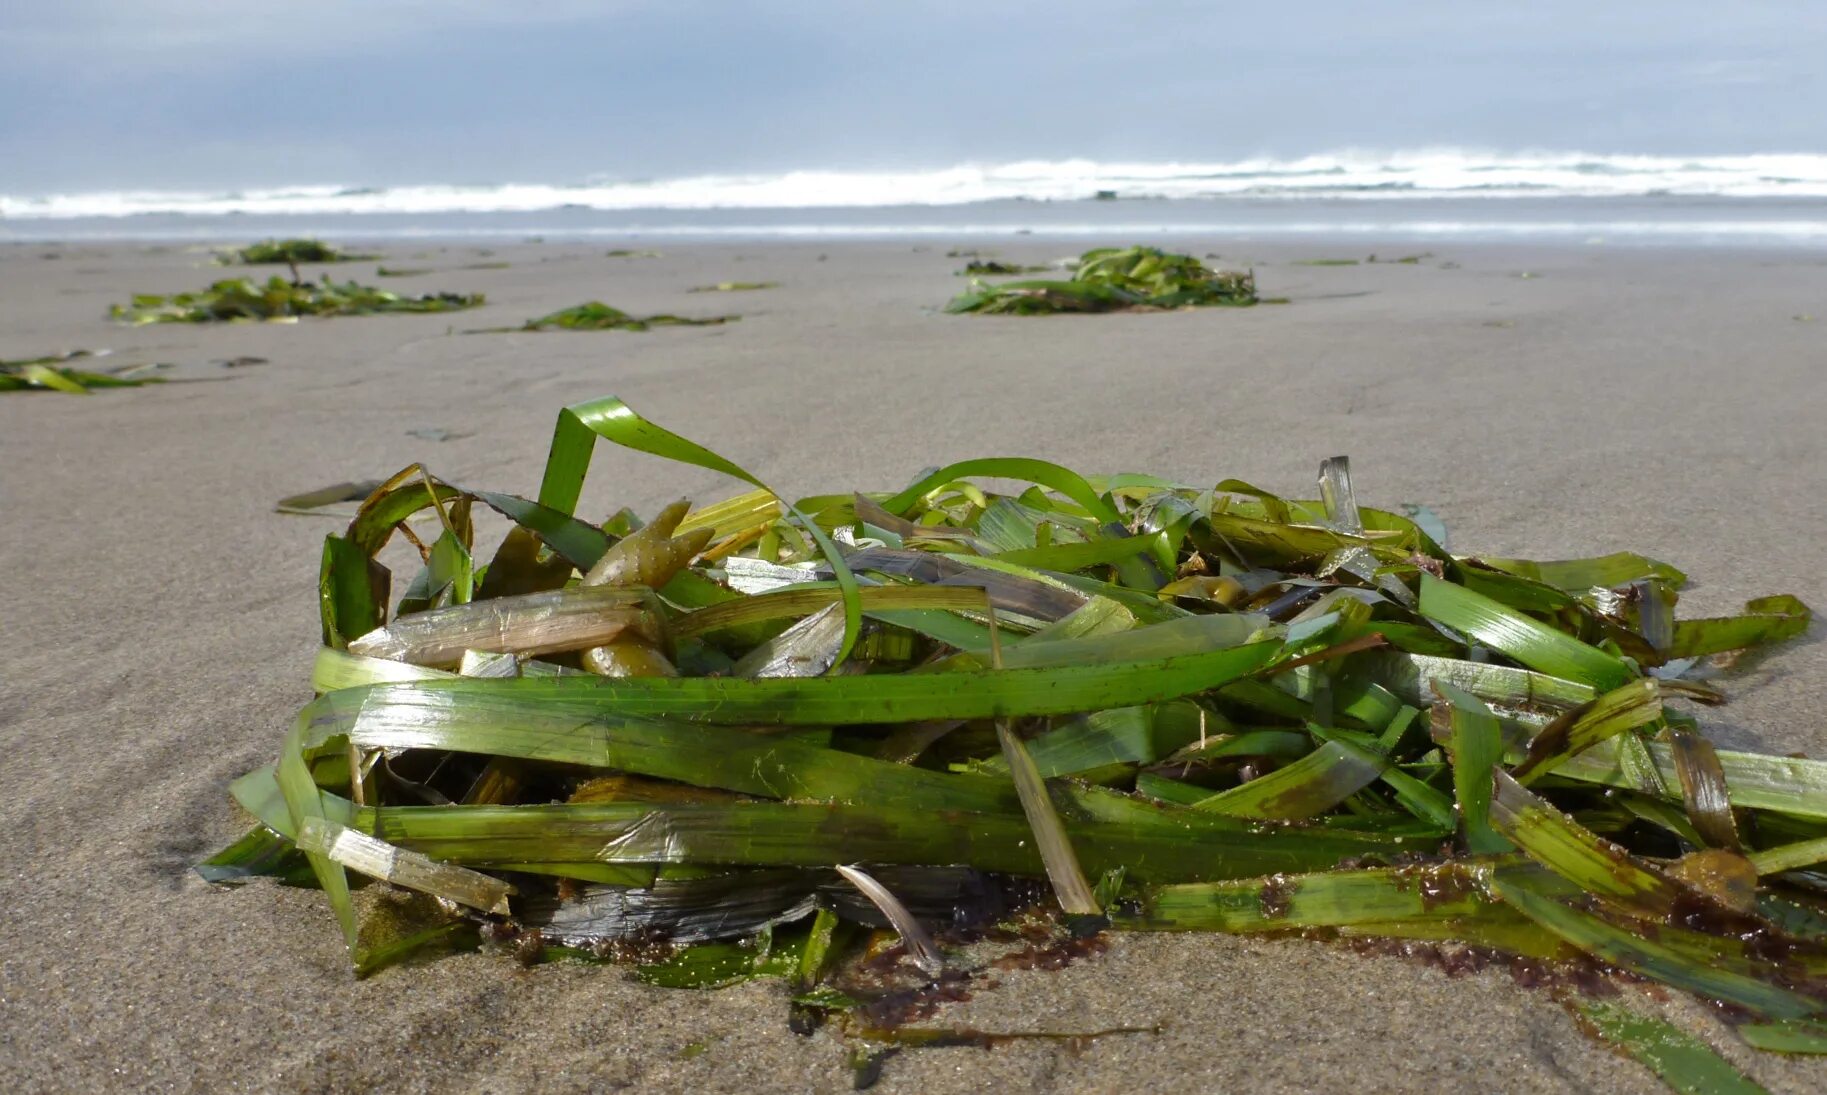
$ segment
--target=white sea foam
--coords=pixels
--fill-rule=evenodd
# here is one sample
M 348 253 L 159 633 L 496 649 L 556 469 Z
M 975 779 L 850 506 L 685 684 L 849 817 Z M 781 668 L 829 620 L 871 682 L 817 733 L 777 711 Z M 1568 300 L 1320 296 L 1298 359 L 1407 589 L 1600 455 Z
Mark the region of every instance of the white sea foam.
M 339 185 L 312 185 L 224 192 L 135 190 L 37 195 L 0 195 L 0 219 L 124 217 L 147 214 L 264 215 L 523 213 L 574 207 L 608 211 L 946 206 L 1007 199 L 1054 201 L 1087 199 L 1107 191 L 1124 198 L 1357 199 L 1615 197 L 1658 195 L 1827 198 L 1827 154 L 1803 153 L 1689 157 L 1568 153 L 1496 153 L 1443 149 L 1391 153 L 1345 152 L 1290 159 L 1257 158 L 1227 162 L 1103 163 L 1086 160 L 1034 161 L 897 172 L 803 170 L 772 174 L 718 174 L 645 181 L 601 179 L 573 185 L 517 183 L 483 186 L 426 185 L 367 188 Z

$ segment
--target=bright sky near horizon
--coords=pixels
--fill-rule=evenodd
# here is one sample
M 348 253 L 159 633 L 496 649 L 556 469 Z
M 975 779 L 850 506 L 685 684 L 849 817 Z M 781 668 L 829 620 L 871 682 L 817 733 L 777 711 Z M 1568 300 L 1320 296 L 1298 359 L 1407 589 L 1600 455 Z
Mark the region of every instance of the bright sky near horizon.
M 0 195 L 99 189 L 344 184 L 558 182 L 811 167 L 894 169 L 1038 158 L 1213 161 L 1247 156 L 1434 146 L 1692 154 L 1827 149 L 1827 3 L 1642 0 L 1476 4 L 1414 0 L 1373 4 L 1320 1 L 1253 8 L 1197 2 L 831 2 L 331 0 L 265 6 L 225 0 L 0 0 Z

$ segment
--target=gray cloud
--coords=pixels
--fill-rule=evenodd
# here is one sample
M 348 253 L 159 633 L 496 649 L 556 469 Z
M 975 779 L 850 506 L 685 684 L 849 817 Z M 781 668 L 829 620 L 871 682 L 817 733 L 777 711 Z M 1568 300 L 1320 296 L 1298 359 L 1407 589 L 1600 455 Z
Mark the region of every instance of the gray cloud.
M 0 192 L 27 193 L 57 189 L 339 183 L 556 181 L 798 166 L 903 167 L 1033 157 L 1215 160 L 1248 155 L 1428 145 L 1661 152 L 1821 151 L 1827 104 L 1827 7 L 1798 3 L 1540 3 L 1498 6 L 1427 2 L 1287 4 L 1268 11 L 1202 3 L 832 3 L 504 3 L 491 0 L 331 0 L 257 7 L 214 0 L 66 0 L 0 16 Z

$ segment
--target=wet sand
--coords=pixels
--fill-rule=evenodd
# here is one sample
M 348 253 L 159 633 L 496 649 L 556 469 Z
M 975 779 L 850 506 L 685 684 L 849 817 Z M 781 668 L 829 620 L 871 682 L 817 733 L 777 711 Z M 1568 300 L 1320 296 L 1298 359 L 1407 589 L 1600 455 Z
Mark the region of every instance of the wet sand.
M 795 494 L 901 486 L 923 467 L 976 454 L 1040 455 L 1090 471 L 1150 470 L 1198 482 L 1234 476 L 1283 493 L 1306 493 L 1321 457 L 1349 453 L 1362 500 L 1427 503 L 1447 521 L 1455 550 L 1550 559 L 1640 549 L 1690 571 L 1684 613 L 1729 612 L 1753 595 L 1790 591 L 1820 608 L 1827 574 L 1827 258 L 1818 253 L 1452 247 L 1412 265 L 1296 266 L 1288 260 L 1362 254 L 1364 245 L 1257 246 L 1204 238 L 1177 242 L 1257 266 L 1262 291 L 1288 305 L 1179 314 L 1027 319 L 940 315 L 962 260 L 903 244 L 665 246 L 659 259 L 605 258 L 606 244 L 384 246 L 387 264 L 442 272 L 378 282 L 403 291 L 485 290 L 487 308 L 448 316 L 351 318 L 283 325 L 122 328 L 104 315 L 131 292 L 196 288 L 224 272 L 182 247 L 0 245 L 0 359 L 108 346 L 116 363 L 171 361 L 168 385 L 95 394 L 0 396 L 0 905 L 10 937 L 0 952 L 0 1076 L 12 1090 L 846 1090 L 851 1080 L 838 1039 L 788 1033 L 784 988 L 766 981 L 706 994 L 645 988 L 619 970 L 462 955 L 353 982 L 321 896 L 264 884 L 215 891 L 188 867 L 243 831 L 224 784 L 272 756 L 292 713 L 309 698 L 319 544 L 334 521 L 272 513 L 277 498 L 343 480 L 383 477 L 416 459 L 460 484 L 533 494 L 558 407 L 611 392 Z M 889 1062 L 878 1091 L 1356 1090 L 1657 1091 L 1650 1073 L 1586 1039 L 1548 994 L 1520 989 L 1502 970 L 1461 977 L 1313 943 L 1186 936 L 1119 936 L 1107 954 L 1059 973 L 1020 972 L 933 1020 L 1005 1031 L 1161 1027 L 1072 1049 L 1053 1043 L 911 1051 Z M 1724 680 L 1734 701 L 1705 718 L 1722 744 L 1827 755 L 1827 647 L 1812 633 Z M 734 490 L 708 474 L 624 452 L 600 452 L 580 512 L 588 516 Z M 592 298 L 634 311 L 741 312 L 738 324 L 647 333 L 468 335 Z M 1827 1063 L 1754 1054 L 1695 1003 L 1643 999 L 1704 1036 L 1775 1092 L 1827 1088 Z M 996 246 L 1006 260 L 1047 261 L 1077 247 L 1031 239 Z M 766 292 L 689 295 L 688 287 L 728 280 L 781 282 Z M 337 268 L 371 282 L 372 265 Z

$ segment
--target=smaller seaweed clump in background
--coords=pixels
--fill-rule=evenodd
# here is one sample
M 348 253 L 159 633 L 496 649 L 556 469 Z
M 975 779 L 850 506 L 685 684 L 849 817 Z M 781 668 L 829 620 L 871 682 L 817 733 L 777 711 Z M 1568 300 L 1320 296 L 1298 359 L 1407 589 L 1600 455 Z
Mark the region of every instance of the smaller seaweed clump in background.
M 1004 262 L 992 259 L 972 259 L 963 269 L 958 272 L 960 276 L 1011 276 L 1045 272 L 1051 268 L 1045 265 L 1026 265 Z
M 148 368 L 138 365 L 111 372 L 99 372 L 69 367 L 58 363 L 74 359 L 94 356 L 87 351 L 78 350 L 69 353 L 16 361 L 0 361 L 0 392 L 30 390 L 58 391 L 70 394 L 86 394 L 97 388 L 132 387 L 163 381 L 159 377 L 126 375 Z
M 292 239 L 262 241 L 239 249 L 222 259 L 223 264 L 264 265 L 291 265 L 301 263 L 330 263 L 374 260 L 377 256 L 346 253 L 336 247 L 315 239 L 296 238 Z
M 990 285 L 975 283 L 947 305 L 946 312 L 1030 315 L 1057 313 L 1159 310 L 1213 306 L 1245 306 L 1257 303 L 1253 273 L 1214 271 L 1192 256 L 1165 252 L 1156 248 L 1138 246 L 1121 249 L 1107 248 L 1085 252 L 1069 280 L 1033 280 Z
M 485 302 L 481 294 L 438 293 L 410 297 L 353 282 L 335 283 L 327 278 L 321 283 L 296 282 L 275 275 L 263 284 L 245 278 L 223 279 L 203 290 L 172 295 L 136 294 L 129 304 L 112 306 L 110 317 L 140 325 L 154 323 L 196 323 L 259 320 L 274 322 L 291 322 L 302 316 L 448 312 L 476 307 Z
M 556 329 L 586 331 L 617 330 L 644 331 L 656 326 L 698 326 L 717 325 L 737 320 L 739 316 L 719 316 L 696 318 L 664 314 L 645 316 L 635 316 L 598 301 L 593 301 L 561 310 L 530 320 L 518 328 L 492 328 L 480 333 L 491 333 Z

